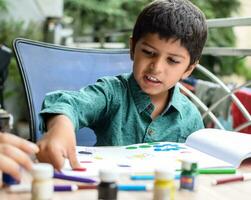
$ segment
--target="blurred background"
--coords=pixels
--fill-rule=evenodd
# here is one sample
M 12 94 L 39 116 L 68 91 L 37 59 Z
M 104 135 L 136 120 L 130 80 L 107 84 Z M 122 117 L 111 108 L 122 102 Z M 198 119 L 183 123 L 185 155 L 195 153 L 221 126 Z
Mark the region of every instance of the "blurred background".
M 134 23 L 139 12 L 150 0 L 17 0 L 0 0 L 0 47 L 7 53 L 11 53 L 13 39 L 20 37 L 79 48 L 128 48 L 128 42 Z M 0 56 L 0 68 L 1 76 L 0 83 L 4 101 L 2 104 L 6 110 L 14 115 L 14 131 L 25 138 L 29 131 L 28 124 L 28 115 L 27 108 L 24 97 L 23 87 L 20 78 L 15 59 L 12 52 L 10 59 L 10 63 L 7 69 L 4 68 L 5 58 Z M 251 79 L 251 62 L 250 57 L 240 56 L 218 56 L 204 55 L 200 63 L 222 79 L 227 83 L 241 84 Z M 251 1 L 247 0 L 190 0 L 203 11 L 208 19 L 232 17 L 248 17 L 251 9 Z M 232 28 L 210 29 L 209 36 L 206 46 L 251 48 L 251 43 L 250 37 L 251 33 L 251 27 L 245 26 Z

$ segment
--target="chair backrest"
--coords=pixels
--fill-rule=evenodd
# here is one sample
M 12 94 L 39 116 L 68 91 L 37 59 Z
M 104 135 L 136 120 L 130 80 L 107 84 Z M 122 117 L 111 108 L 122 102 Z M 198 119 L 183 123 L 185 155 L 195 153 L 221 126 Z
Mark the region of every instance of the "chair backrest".
M 46 93 L 52 91 L 60 89 L 78 90 L 82 87 L 95 82 L 99 77 L 117 75 L 123 73 L 131 72 L 132 63 L 130 59 L 128 50 L 84 50 L 55 45 L 19 38 L 14 41 L 13 45 L 25 91 L 25 95 L 27 99 L 30 118 L 30 137 L 32 141 L 36 141 L 43 135 L 39 130 L 39 118 L 38 113 L 40 112 L 42 103 Z M 77 141 L 78 145 L 82 145 L 91 146 L 95 144 L 96 140 L 95 136 L 92 130 L 87 128 L 82 128 L 77 134 Z

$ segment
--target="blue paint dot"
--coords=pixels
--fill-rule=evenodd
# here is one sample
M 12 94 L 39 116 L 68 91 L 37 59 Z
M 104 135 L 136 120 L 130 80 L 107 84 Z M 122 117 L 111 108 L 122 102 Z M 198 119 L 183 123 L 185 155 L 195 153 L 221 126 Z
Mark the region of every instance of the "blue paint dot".
M 170 146 L 175 147 L 179 147 L 179 145 L 177 144 L 170 144 Z
M 173 149 L 169 148 L 165 148 L 167 149 L 163 149 L 162 151 L 171 151 Z
M 164 145 L 154 145 L 153 147 L 159 148 L 164 147 Z
M 164 144 L 163 147 L 173 146 L 171 144 Z

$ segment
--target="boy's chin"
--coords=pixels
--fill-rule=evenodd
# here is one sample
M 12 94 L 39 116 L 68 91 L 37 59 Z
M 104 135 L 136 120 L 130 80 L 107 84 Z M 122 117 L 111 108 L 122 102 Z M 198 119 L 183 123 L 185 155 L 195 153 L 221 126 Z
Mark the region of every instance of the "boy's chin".
M 154 91 L 152 90 L 143 90 L 144 93 L 150 96 L 158 96 L 168 93 L 168 91 L 159 92 L 155 90 Z

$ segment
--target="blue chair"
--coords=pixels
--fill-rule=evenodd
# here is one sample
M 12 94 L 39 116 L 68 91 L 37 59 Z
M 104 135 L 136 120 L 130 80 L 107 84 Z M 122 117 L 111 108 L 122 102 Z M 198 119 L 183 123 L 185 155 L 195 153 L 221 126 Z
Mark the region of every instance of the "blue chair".
M 13 42 L 14 51 L 18 64 L 25 90 L 25 94 L 28 106 L 30 119 L 29 123 L 30 127 L 30 139 L 35 142 L 41 138 L 42 134 L 39 130 L 39 118 L 38 113 L 40 112 L 42 103 L 46 93 L 60 89 L 73 90 L 77 90 L 87 85 L 95 82 L 99 77 L 117 75 L 122 73 L 131 72 L 132 64 L 128 50 L 84 50 L 55 45 L 26 39 L 18 38 Z M 93 146 L 96 142 L 96 138 L 94 133 L 91 129 L 83 128 L 76 133 L 77 141 L 77 145 Z

